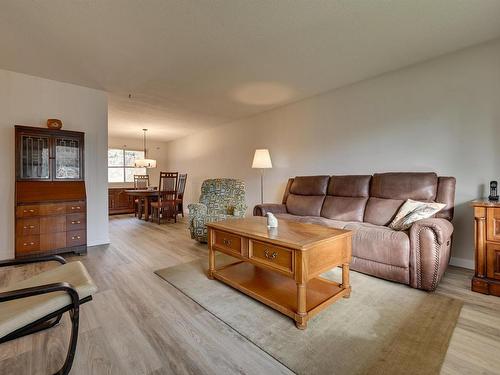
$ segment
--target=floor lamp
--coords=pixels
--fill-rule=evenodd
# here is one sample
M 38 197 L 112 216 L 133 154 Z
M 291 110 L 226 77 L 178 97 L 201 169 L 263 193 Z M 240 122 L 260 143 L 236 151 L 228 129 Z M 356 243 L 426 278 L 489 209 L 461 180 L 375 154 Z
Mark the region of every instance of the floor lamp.
M 261 204 L 263 204 L 263 187 L 264 173 L 264 169 L 272 168 L 272 164 L 270 154 L 268 149 L 256 149 L 255 152 L 252 165 L 252 168 L 260 169 L 261 177 Z

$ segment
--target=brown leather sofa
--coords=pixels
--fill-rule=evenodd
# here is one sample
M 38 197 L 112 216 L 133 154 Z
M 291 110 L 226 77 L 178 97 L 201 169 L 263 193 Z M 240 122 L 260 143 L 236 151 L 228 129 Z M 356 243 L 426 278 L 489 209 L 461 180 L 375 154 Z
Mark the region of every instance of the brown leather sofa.
M 282 204 L 265 204 L 254 206 L 254 216 L 263 216 L 268 212 L 274 213 L 278 218 L 318 224 L 354 231 L 353 242 L 353 257 L 351 269 L 378 277 L 406 284 L 416 288 L 432 291 L 436 288 L 448 264 L 453 228 L 452 224 L 455 190 L 455 177 L 439 177 L 434 173 L 384 173 L 372 175 L 324 176 L 302 176 L 289 179 L 283 198 Z M 388 226 L 406 199 L 445 203 L 446 207 L 432 218 L 416 221 L 408 231 L 392 231 Z

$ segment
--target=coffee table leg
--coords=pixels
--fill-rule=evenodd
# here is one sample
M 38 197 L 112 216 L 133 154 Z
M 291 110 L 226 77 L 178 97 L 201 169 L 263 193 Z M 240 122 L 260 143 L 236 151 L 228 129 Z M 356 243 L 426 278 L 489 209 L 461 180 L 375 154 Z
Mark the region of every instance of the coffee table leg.
M 348 289 L 347 293 L 342 297 L 346 298 L 349 298 L 350 296 L 351 288 L 349 278 L 349 265 L 348 263 L 344 263 L 343 265 L 342 263 L 342 287 Z
M 297 312 L 295 320 L 296 322 L 296 327 L 300 329 L 307 329 L 307 318 L 306 295 L 306 283 L 297 283 Z
M 208 278 L 212 280 L 214 279 L 215 265 L 215 252 L 212 246 L 211 237 L 211 231 L 209 228 L 208 234 L 208 238 L 209 258 L 209 263 Z

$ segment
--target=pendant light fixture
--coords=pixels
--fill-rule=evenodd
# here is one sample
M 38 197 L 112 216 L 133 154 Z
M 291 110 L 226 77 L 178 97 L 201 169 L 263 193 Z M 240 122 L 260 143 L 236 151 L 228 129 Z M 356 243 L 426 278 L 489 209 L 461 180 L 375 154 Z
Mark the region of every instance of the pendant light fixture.
M 139 159 L 135 160 L 135 162 L 134 166 L 140 168 L 156 168 L 157 162 L 156 164 L 156 160 L 147 158 L 146 137 L 146 133 L 148 129 L 142 129 L 144 133 L 143 137 L 144 149 L 144 159 Z

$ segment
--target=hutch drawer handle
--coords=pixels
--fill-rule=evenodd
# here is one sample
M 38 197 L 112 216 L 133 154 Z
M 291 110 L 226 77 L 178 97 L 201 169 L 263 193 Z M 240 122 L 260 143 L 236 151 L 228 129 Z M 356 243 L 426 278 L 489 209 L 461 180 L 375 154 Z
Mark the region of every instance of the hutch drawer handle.
M 82 208 L 79 206 L 72 206 L 71 209 L 73 210 L 77 209 L 75 210 L 78 210 Z
M 268 259 L 272 260 L 276 259 L 277 255 L 277 253 L 275 252 L 270 253 L 266 248 L 264 251 L 264 256 Z
M 26 210 L 26 209 L 22 212 L 26 213 L 30 212 L 28 213 L 33 213 L 36 211 L 34 209 L 30 209 Z
M 225 239 L 223 239 L 224 246 L 225 245 L 229 247 L 231 246 L 231 240 Z
M 77 240 L 81 238 L 79 235 L 74 236 L 70 237 L 73 239 L 71 240 Z
M 75 220 L 77 221 L 71 221 L 71 224 L 79 224 L 82 222 L 79 220 Z
M 36 227 L 33 225 L 27 225 L 22 228 L 24 229 L 33 229 Z
M 30 243 L 26 242 L 22 245 L 27 246 L 32 246 L 36 243 L 32 242 L 28 242 Z

